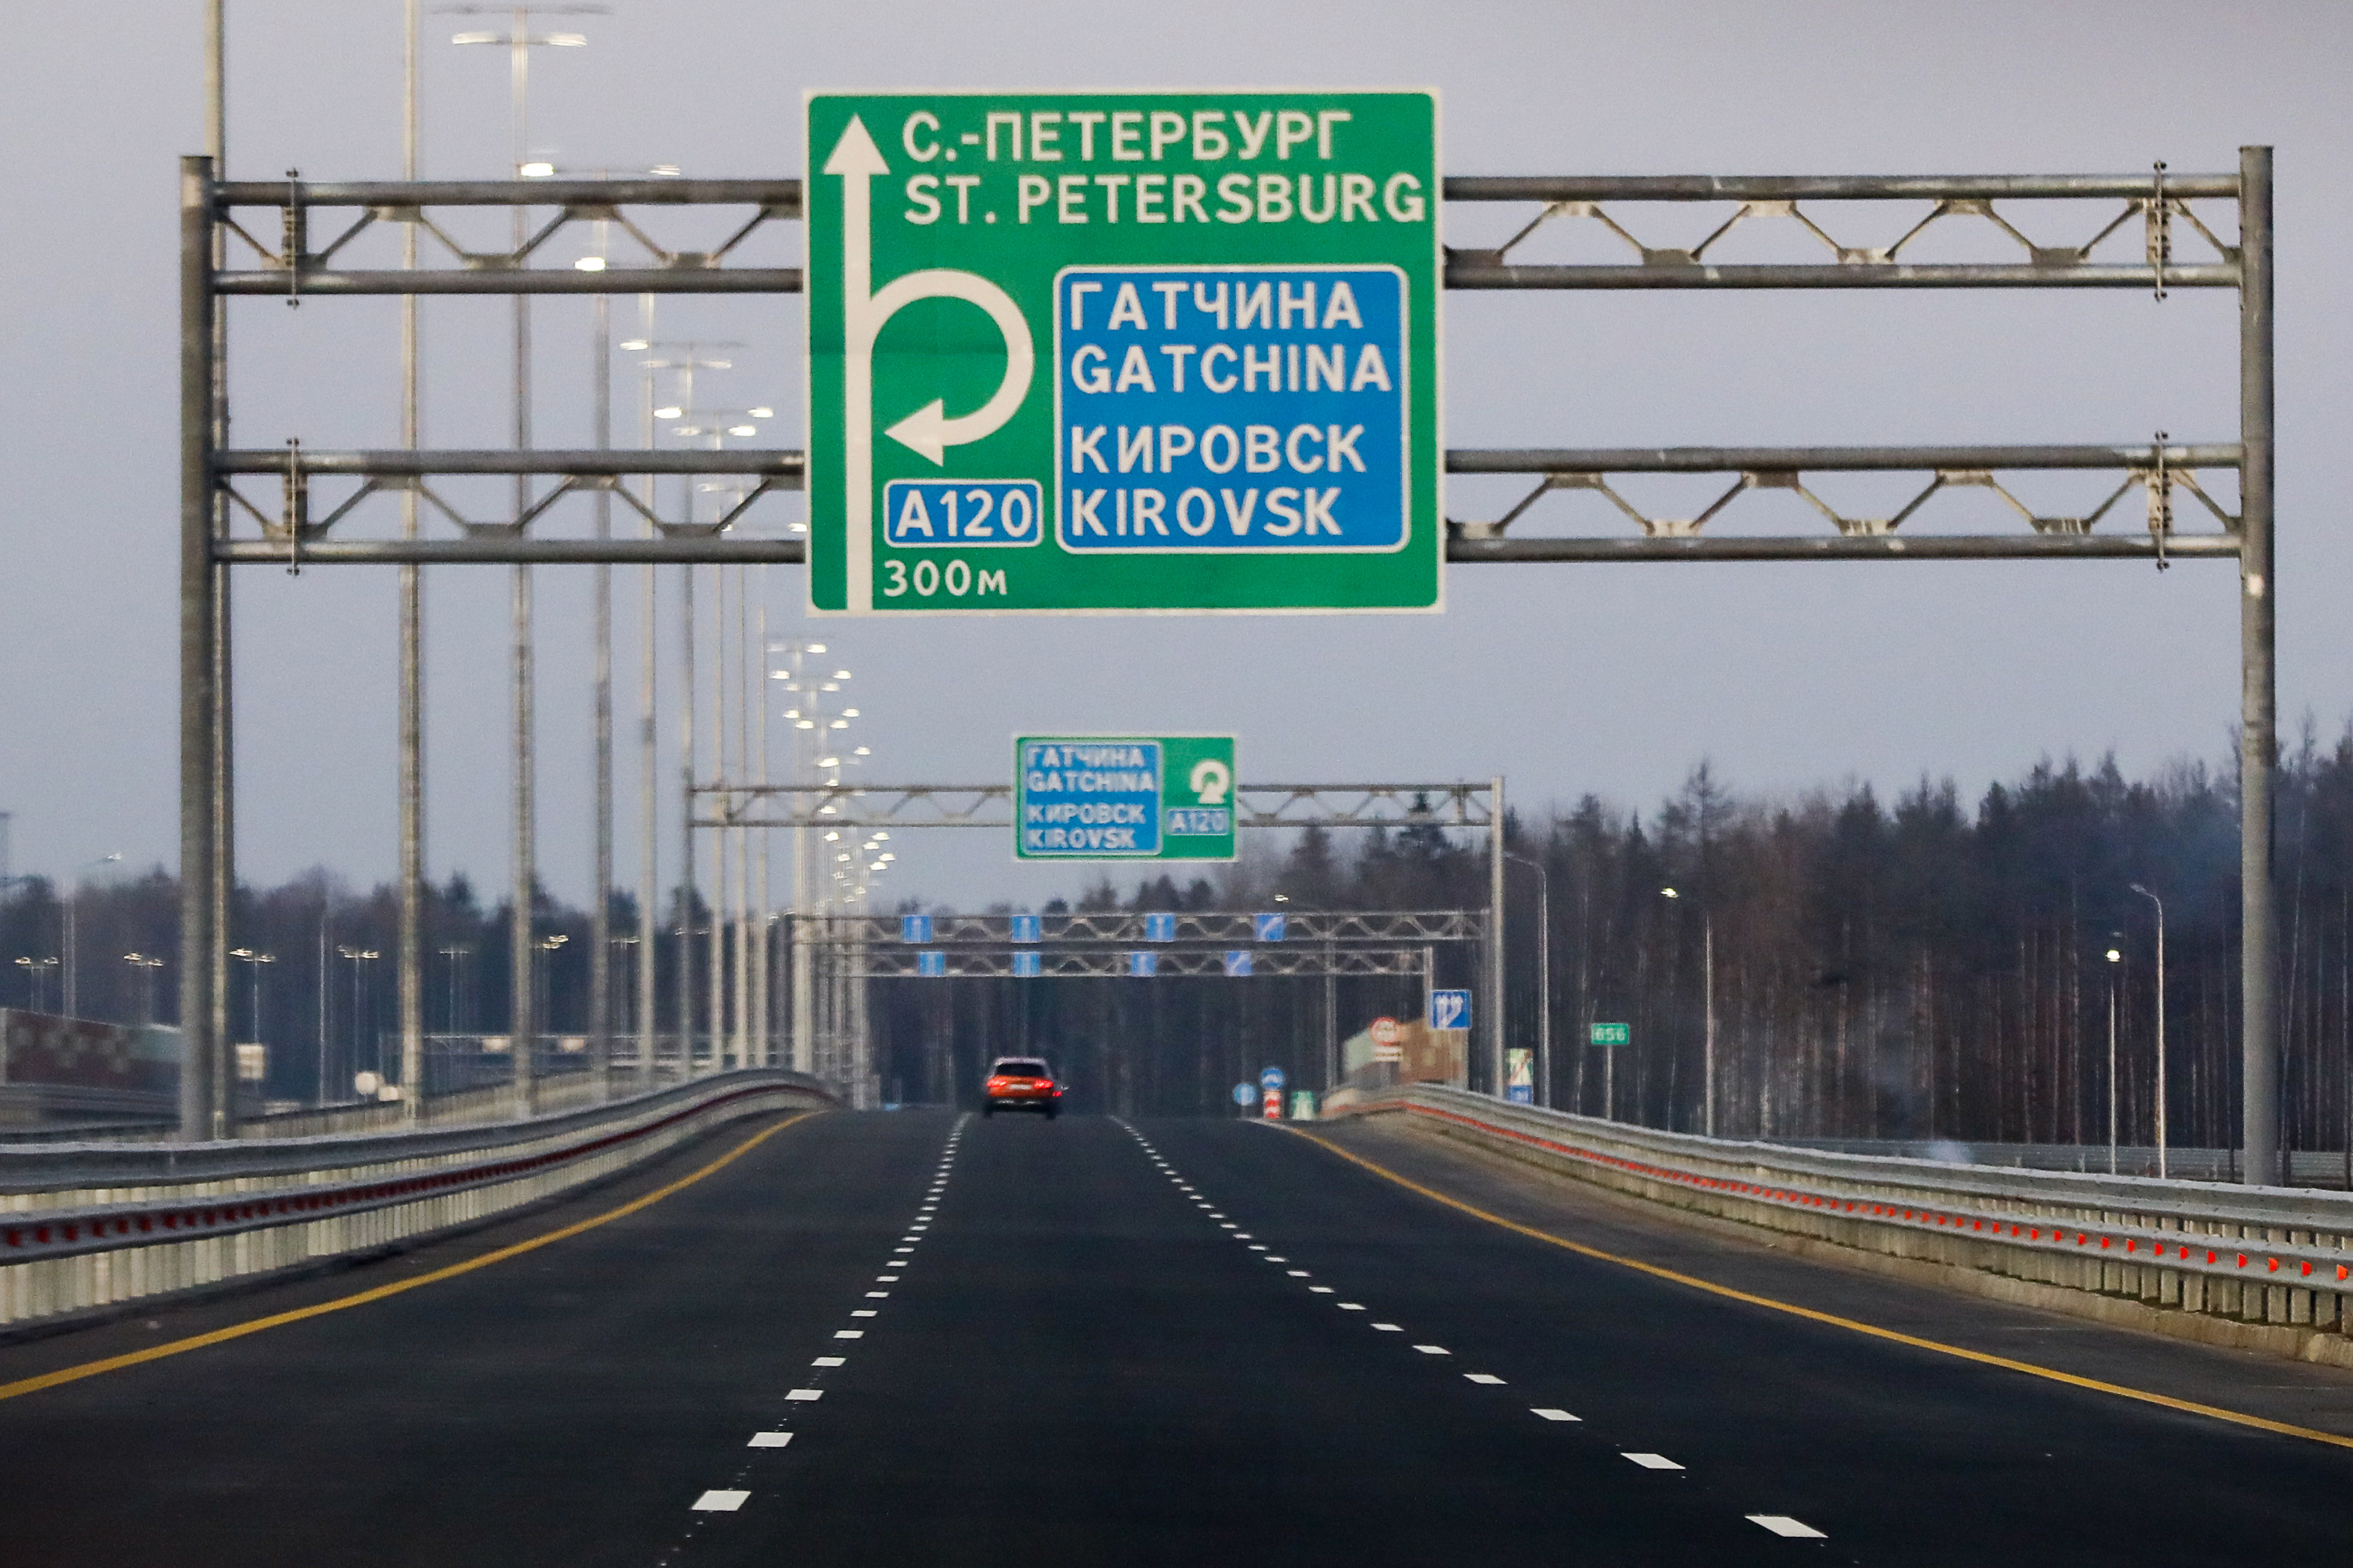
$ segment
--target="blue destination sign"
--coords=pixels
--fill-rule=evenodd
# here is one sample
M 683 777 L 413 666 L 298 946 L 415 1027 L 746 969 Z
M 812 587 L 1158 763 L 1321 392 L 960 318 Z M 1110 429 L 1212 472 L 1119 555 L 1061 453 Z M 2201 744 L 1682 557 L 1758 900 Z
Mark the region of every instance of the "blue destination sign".
M 1046 741 L 1023 742 L 1019 763 L 1023 799 L 1019 832 L 1025 855 L 1064 855 L 1096 858 L 1157 855 L 1160 837 L 1161 748 L 1157 742 L 1135 741 Z
M 1069 552 L 1285 554 L 1389 552 L 1403 548 L 1411 529 L 1407 487 L 1406 285 L 1400 269 L 1379 267 L 1067 268 L 1057 280 L 1058 540 Z
M 1015 766 L 1016 857 L 1024 859 L 1138 859 L 1231 860 L 1235 854 L 1235 747 L 1231 736 L 1066 736 L 1017 737 Z M 1173 941 L 1174 917 L 1147 918 L 1146 941 Z

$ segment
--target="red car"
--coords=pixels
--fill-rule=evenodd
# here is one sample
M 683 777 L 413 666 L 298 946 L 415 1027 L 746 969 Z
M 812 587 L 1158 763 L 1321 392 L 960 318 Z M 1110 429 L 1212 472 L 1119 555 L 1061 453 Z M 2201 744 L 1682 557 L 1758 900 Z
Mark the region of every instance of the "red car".
M 1044 1060 L 1029 1058 L 1001 1058 L 993 1062 L 985 1087 L 984 1116 L 992 1116 L 999 1110 L 1039 1110 L 1050 1120 L 1058 1114 L 1062 1088 Z

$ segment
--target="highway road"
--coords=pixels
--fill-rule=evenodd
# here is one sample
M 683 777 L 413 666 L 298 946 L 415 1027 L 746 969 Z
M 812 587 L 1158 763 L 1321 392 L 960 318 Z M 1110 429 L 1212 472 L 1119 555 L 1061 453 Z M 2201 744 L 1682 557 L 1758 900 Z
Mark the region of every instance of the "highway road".
M 338 1273 L 0 1348 L 0 1561 L 12 1564 L 1186 1564 L 2165 1563 L 2285 1551 L 2310 1562 L 2353 1561 L 2353 1450 L 1971 1361 L 1784 1310 L 1779 1300 L 2017 1347 L 2120 1381 L 2137 1366 L 2159 1393 L 2269 1409 L 2353 1433 L 2353 1379 L 2101 1331 L 1808 1266 L 1524 1192 L 1465 1162 L 1368 1129 L 1333 1141 L 1400 1175 L 1523 1210 L 1523 1223 L 1620 1251 L 1650 1247 L 1762 1300 L 1736 1300 L 1580 1254 L 1447 1205 L 1294 1132 L 1235 1121 L 957 1117 L 939 1111 L 825 1115 L 734 1127 L 641 1174 L 534 1215 Z M 227 1335 L 88 1376 L 79 1368 Z

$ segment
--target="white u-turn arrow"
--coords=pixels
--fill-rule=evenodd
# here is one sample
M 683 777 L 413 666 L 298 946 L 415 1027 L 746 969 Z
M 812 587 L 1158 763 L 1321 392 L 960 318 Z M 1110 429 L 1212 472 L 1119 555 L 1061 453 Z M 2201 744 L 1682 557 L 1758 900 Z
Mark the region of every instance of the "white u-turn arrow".
M 853 115 L 821 171 L 843 179 L 842 289 L 844 321 L 844 514 L 847 609 L 860 613 L 872 608 L 872 350 L 882 326 L 899 310 L 920 298 L 960 299 L 985 310 L 1000 331 L 1008 353 L 1004 377 L 989 399 L 970 414 L 949 417 L 937 398 L 884 432 L 936 465 L 944 462 L 945 447 L 977 441 L 1007 424 L 1025 398 L 1034 375 L 1034 344 L 1027 320 L 1005 290 L 976 274 L 949 269 L 926 269 L 899 277 L 876 293 L 871 287 L 871 179 L 891 171 L 860 117 Z

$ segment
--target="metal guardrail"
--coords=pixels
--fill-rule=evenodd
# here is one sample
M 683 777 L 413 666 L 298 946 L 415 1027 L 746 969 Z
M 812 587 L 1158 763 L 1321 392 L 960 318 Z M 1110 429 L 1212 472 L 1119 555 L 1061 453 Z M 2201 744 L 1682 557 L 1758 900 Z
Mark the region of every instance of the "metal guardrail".
M 839 1104 L 829 1088 L 802 1074 L 754 1068 L 563 1115 L 418 1133 L 166 1145 L 57 1144 L 0 1151 L 0 1325 L 43 1320 L 279 1271 L 462 1227 L 622 1173 L 726 1121 L 771 1111 Z
M 1952 1164 L 1926 1159 L 1810 1150 L 1670 1132 L 1494 1100 L 1441 1086 L 1416 1085 L 1364 1097 L 1356 1113 L 1402 1112 L 1593 1183 L 1672 1207 L 1858 1248 L 2247 1321 L 2353 1331 L 2345 1306 L 2353 1290 L 2353 1194 L 2302 1189 L 2227 1186 L 2137 1176 Z

